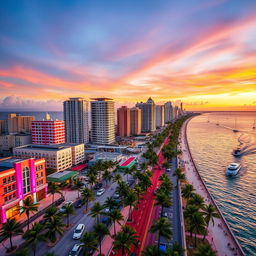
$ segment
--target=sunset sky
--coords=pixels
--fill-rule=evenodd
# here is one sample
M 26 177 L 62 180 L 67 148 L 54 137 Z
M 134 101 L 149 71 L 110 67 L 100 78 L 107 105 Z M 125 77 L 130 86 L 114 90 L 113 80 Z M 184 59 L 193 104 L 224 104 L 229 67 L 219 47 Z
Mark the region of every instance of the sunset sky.
M 144 101 L 150 96 L 159 104 L 168 100 L 182 100 L 187 110 L 256 110 L 256 0 L 250 0 L 114 0 L 53 0 L 49 1 L 43 0 L 6 0 L 1 2 L 0 13 L 0 110 L 9 109 L 61 110 L 63 100 L 69 97 L 83 97 L 88 98 L 102 96 L 111 97 L 120 104 L 131 105 L 138 101 Z

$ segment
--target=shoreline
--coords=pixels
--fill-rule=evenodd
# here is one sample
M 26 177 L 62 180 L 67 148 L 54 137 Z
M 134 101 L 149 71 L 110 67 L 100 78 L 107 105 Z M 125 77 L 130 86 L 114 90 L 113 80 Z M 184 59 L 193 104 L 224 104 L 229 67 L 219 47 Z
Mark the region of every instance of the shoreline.
M 235 245 L 236 251 L 232 251 L 232 254 L 225 254 L 228 255 L 239 255 L 235 253 L 238 253 L 243 256 L 245 255 L 245 254 L 240 244 L 237 239 L 233 233 L 226 220 L 211 194 L 208 189 L 198 170 L 197 166 L 192 156 L 188 141 L 187 134 L 187 126 L 189 122 L 193 117 L 192 117 L 187 120 L 186 121 L 183 125 L 180 136 L 182 137 L 182 133 L 184 133 L 184 139 L 185 145 L 184 145 L 188 153 L 188 158 L 189 158 L 192 165 L 193 171 L 194 173 L 194 169 L 199 179 L 200 183 L 199 186 L 201 191 L 201 184 L 203 188 L 207 195 L 207 197 L 203 196 L 206 202 L 211 203 L 215 206 L 220 216 L 221 224 L 223 223 L 228 233 L 227 236 L 225 232 L 226 231 L 222 231 L 225 233 L 225 237 L 229 237 L 231 238 L 234 245 Z M 213 241 L 213 243 L 218 254 L 219 255 L 218 247 L 217 249 L 216 245 Z M 219 256 L 224 256 L 225 255 L 221 255 Z M 218 226 L 219 228 L 219 223 Z

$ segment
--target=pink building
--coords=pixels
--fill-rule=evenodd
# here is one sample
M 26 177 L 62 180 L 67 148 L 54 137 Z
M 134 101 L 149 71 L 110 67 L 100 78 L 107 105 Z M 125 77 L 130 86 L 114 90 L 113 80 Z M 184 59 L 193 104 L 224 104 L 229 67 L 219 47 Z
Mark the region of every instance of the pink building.
M 34 158 L 23 160 L 16 158 L 10 158 L 12 157 L 0 160 L 0 223 L 5 223 L 7 219 L 12 217 L 19 216 L 19 206 L 22 206 L 23 201 L 22 200 L 30 196 L 34 203 L 36 203 L 47 196 L 47 188 L 45 166 L 45 159 L 39 159 L 35 160 Z
M 58 144 L 65 143 L 65 128 L 64 121 L 42 120 L 44 121 L 33 121 L 32 124 L 32 144 L 42 144 L 46 145 L 51 144 Z
M 130 136 L 130 109 L 125 106 L 121 106 L 123 107 L 117 109 L 117 135 L 123 137 Z

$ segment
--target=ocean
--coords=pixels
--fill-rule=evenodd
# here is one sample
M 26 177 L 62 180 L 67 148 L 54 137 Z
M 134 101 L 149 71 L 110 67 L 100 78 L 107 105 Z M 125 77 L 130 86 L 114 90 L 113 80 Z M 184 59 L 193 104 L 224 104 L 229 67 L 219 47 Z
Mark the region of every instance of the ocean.
M 256 112 L 216 112 L 214 113 L 206 113 L 194 118 L 189 122 L 187 131 L 188 135 L 188 140 L 191 150 L 192 155 L 198 167 L 200 174 L 206 183 L 208 188 L 225 217 L 244 250 L 247 256 L 256 255 L 256 128 L 253 129 L 254 123 L 256 119 Z M 225 174 L 226 167 L 233 162 L 238 162 L 243 166 L 237 176 L 228 178 Z M 232 151 L 239 147 L 243 153 L 241 157 L 237 158 L 232 155 Z M 233 132 L 234 129 L 239 132 Z

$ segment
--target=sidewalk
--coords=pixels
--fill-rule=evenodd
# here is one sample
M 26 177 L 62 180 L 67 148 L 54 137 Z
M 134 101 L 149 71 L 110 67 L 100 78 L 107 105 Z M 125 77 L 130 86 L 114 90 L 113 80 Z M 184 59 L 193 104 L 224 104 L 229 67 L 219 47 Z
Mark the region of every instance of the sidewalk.
M 207 237 L 209 242 L 217 252 L 219 256 L 227 256 L 244 255 L 240 251 L 236 242 L 226 224 L 222 216 L 219 219 L 214 218 L 215 223 L 214 227 L 211 222 L 208 229 L 209 232 Z M 183 153 L 181 159 L 182 157 L 182 164 L 185 171 L 186 177 L 188 182 L 194 186 L 195 192 L 202 196 L 204 199 L 206 204 L 210 204 L 215 205 L 213 201 L 211 196 L 201 180 L 196 168 L 191 157 L 189 149 L 187 145 L 185 131 L 186 133 L 186 124 L 184 124 L 181 131 L 180 138 L 180 147 Z

